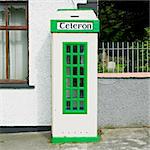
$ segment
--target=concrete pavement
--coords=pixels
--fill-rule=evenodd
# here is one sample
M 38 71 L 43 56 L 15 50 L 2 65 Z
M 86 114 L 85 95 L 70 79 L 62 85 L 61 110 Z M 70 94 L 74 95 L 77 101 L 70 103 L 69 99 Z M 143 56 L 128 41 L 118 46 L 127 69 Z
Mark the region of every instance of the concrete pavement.
M 120 128 L 118 129 L 105 129 L 101 130 L 103 131 L 102 139 L 100 142 L 94 143 L 76 143 L 56 144 L 57 145 L 49 143 L 50 132 L 36 132 L 22 133 L 0 134 L 0 150 L 149 150 L 150 148 L 150 128 Z

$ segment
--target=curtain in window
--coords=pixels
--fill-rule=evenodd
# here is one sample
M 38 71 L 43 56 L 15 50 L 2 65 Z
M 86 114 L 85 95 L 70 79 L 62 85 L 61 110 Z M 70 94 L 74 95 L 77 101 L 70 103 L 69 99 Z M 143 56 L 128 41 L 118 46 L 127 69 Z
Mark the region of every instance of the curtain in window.
M 27 65 L 28 67 L 27 60 L 27 54 L 28 56 L 27 49 L 27 31 L 20 31 L 16 30 L 18 31 L 9 31 L 9 36 L 10 50 L 9 54 L 10 60 L 10 79 L 25 80 L 27 79 Z
M 11 30 L 13 31 L 9 31 L 9 47 L 10 55 L 9 53 L 10 61 L 10 79 L 14 79 L 25 80 L 27 79 L 27 68 L 28 64 L 27 59 L 28 52 L 27 51 L 27 31 L 15 30 Z M 9 19 L 9 24 L 14 26 L 15 25 L 25 25 L 25 11 L 24 6 L 19 6 L 14 5 L 10 6 L 10 11 L 11 13 Z
M 5 34 L 6 31 L 0 31 L 0 79 L 5 79 L 6 75 L 6 41 L 5 38 L 6 40 L 5 36 L 6 32 Z
M 0 4 L 0 25 L 5 25 L 4 14 L 4 7 L 3 6 L 5 5 Z
M 6 52 L 6 48 L 5 44 L 6 46 L 5 37 L 6 32 L 1 30 L 0 33 L 0 79 L 5 79 L 5 75 L 6 71 L 5 73 L 6 69 L 6 65 L 4 64 L 6 64 L 6 60 L 4 59 L 6 59 L 6 55 L 5 50 Z M 3 5 L 0 5 L 0 25 L 4 25 L 5 24 L 4 15 L 4 9 Z

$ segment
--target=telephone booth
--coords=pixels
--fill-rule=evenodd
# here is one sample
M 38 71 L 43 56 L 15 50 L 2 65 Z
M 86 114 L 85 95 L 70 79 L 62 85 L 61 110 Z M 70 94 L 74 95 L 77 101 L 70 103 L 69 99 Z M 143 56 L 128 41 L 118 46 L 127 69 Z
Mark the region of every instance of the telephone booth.
M 63 9 L 57 11 L 56 18 L 50 21 L 51 35 L 51 45 L 52 67 L 52 132 L 52 143 L 77 142 L 94 142 L 99 141 L 100 138 L 97 134 L 97 57 L 98 33 L 100 28 L 100 24 L 93 10 L 61 10 Z

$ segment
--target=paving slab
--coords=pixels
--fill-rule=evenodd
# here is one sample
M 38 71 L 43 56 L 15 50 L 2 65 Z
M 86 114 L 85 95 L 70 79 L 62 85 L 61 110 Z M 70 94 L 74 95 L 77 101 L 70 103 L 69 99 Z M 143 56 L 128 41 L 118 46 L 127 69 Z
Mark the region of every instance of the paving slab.
M 4 134 L 0 134 L 0 150 L 150 150 L 150 128 L 119 128 L 115 129 L 102 129 L 102 133 L 103 132 L 101 141 L 100 141 L 96 143 L 74 143 L 54 144 L 50 143 L 49 136 L 50 138 L 50 132 L 36 132 L 18 133 Z

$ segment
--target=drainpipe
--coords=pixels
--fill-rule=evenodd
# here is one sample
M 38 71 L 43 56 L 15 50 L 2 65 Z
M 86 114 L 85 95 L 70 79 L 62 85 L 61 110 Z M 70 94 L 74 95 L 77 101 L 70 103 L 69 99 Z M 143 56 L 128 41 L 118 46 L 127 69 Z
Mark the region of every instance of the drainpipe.
M 99 19 L 99 0 L 97 0 L 97 16 Z

